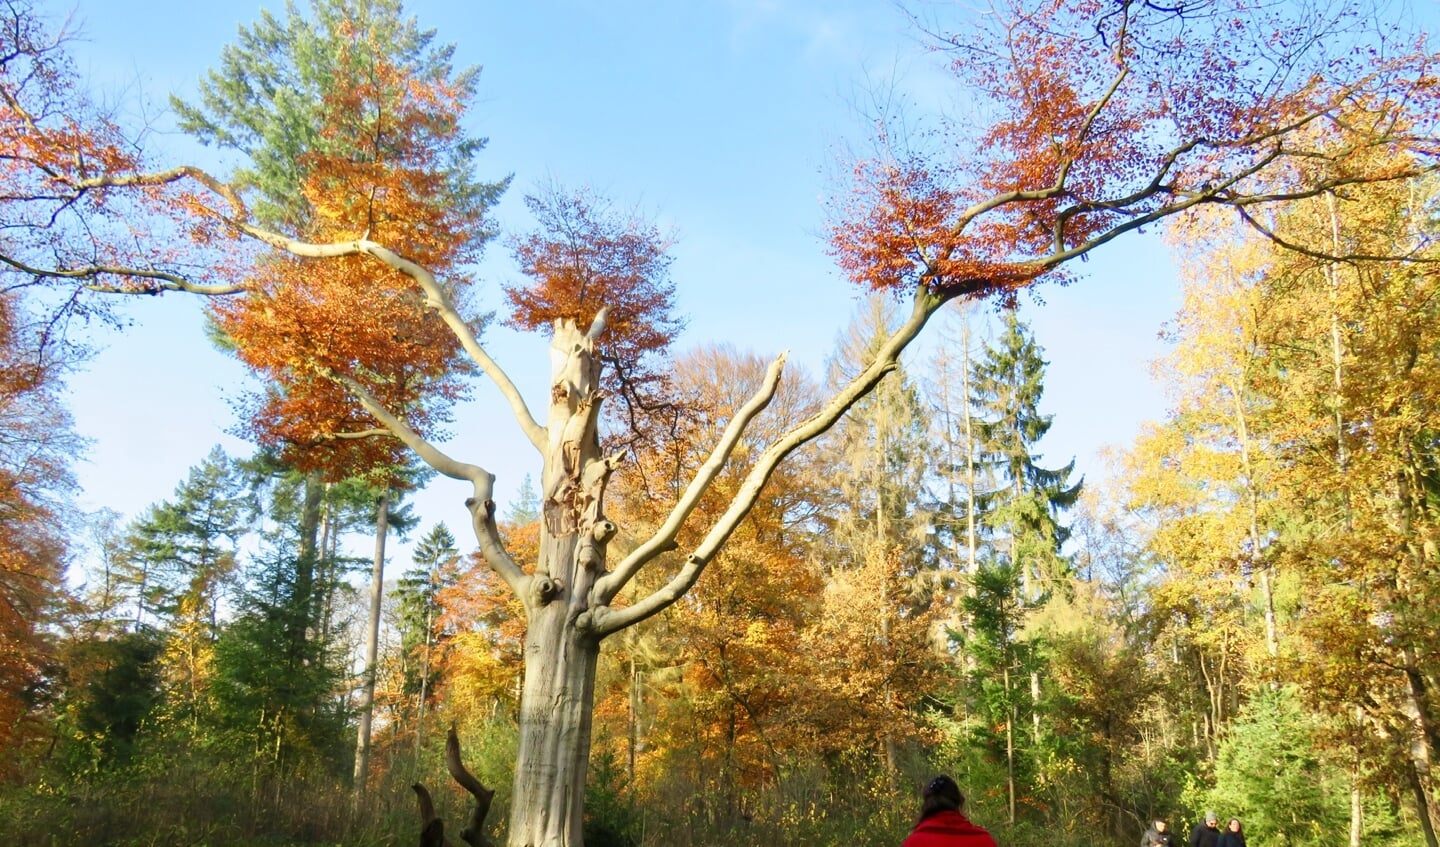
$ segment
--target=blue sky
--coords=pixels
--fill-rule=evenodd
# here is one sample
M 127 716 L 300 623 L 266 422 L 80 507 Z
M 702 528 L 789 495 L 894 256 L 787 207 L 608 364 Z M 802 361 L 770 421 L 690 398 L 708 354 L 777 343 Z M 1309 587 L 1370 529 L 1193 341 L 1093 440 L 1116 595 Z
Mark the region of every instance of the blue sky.
M 457 64 L 483 66 L 480 101 L 470 118 L 474 131 L 491 139 L 478 164 L 484 179 L 514 173 L 516 184 L 497 212 L 502 226 L 527 226 L 521 195 L 542 180 L 594 187 L 623 205 L 637 204 L 678 234 L 673 273 L 689 328 L 679 347 L 724 342 L 769 356 L 790 349 L 792 360 L 816 374 L 863 297 L 835 269 L 824 244 L 825 198 L 842 187 L 835 175 L 848 147 L 864 148 L 868 127 L 857 105 L 888 85 L 926 107 L 945 104 L 943 76 L 901 16 L 886 3 L 833 0 L 693 0 L 670 2 L 520 2 L 413 0 L 406 8 L 457 48 Z M 223 433 L 234 423 L 228 403 L 244 384 L 241 369 L 204 342 L 196 303 L 169 296 L 131 305 L 132 328 L 106 339 L 106 349 L 73 381 L 72 402 L 78 428 L 93 444 L 79 471 L 85 508 L 110 507 L 128 516 L 165 497 L 216 442 L 238 456 L 250 448 Z M 1072 287 L 1041 287 L 1042 306 L 1026 300 L 1023 312 L 1050 360 L 1044 409 L 1056 418 L 1043 450 L 1050 465 L 1075 457 L 1081 473 L 1102 477 L 1101 449 L 1130 441 L 1139 422 L 1163 414 L 1161 390 L 1149 377 L 1149 362 L 1163 351 L 1156 334 L 1180 302 L 1167 251 L 1153 236 L 1124 238 L 1095 255 Z M 180 159 L 201 154 L 166 129 L 165 96 L 188 95 L 241 25 L 253 21 L 263 6 L 281 14 L 283 3 L 252 0 L 77 0 L 75 15 L 85 34 L 75 51 L 81 72 L 134 116 L 148 98 L 158 144 Z M 449 450 L 498 474 L 497 499 L 506 504 L 527 472 L 538 477 L 539 461 L 520 441 L 487 384 L 479 385 L 476 403 L 460 410 Z M 543 339 L 500 331 L 487 335 L 493 353 L 532 398 L 544 398 L 547 360 Z M 443 520 L 464 539 L 466 485 L 439 479 L 415 501 L 424 526 Z M 503 248 L 495 244 L 481 275 L 496 307 L 499 282 L 516 277 Z

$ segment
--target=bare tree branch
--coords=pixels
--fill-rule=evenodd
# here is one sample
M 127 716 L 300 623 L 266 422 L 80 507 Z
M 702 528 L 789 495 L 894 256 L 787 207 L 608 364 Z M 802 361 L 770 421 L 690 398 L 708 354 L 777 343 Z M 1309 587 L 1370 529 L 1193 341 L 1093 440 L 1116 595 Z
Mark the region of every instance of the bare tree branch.
M 523 432 L 534 447 L 543 454 L 545 447 L 546 430 L 536 422 L 518 389 L 508 375 L 486 352 L 441 285 L 427 269 L 382 245 L 367 239 L 323 244 L 306 242 L 266 230 L 246 222 L 233 222 L 238 229 L 251 237 L 296 256 L 318 258 L 365 254 L 373 257 L 413 279 L 425 293 L 427 306 L 439 314 L 470 356 L 495 383 L 509 402 L 513 413 Z
M 727 510 L 720 516 L 671 580 L 649 595 L 622 609 L 599 607 L 582 614 L 577 626 L 587 627 L 601 638 L 646 619 L 672 605 L 693 586 L 704 569 L 757 502 L 760 491 L 783 460 L 792 452 L 825 432 L 899 364 L 900 355 L 918 335 L 933 314 L 957 295 L 952 293 L 931 291 L 924 285 L 916 287 L 911 317 L 897 328 L 877 351 L 874 358 L 818 412 L 776 439 L 760 456 L 745 478 Z
M 738 445 L 747 426 L 771 401 L 778 387 L 786 359 L 786 355 L 782 355 L 768 367 L 760 386 L 755 393 L 733 416 L 712 451 L 698 470 L 660 528 L 645 542 L 633 551 L 608 575 L 597 581 L 593 593 L 593 603 L 608 604 L 644 565 L 662 553 L 676 548 L 675 537 Z

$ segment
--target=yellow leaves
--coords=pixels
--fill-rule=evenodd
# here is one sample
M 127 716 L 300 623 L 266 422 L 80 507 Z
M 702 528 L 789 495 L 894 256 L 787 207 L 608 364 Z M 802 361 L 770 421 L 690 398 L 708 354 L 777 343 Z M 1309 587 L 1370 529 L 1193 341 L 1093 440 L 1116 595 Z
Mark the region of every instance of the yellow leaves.
M 446 681 L 445 698 L 462 712 L 487 713 L 495 702 L 512 704 L 516 701 L 521 669 L 513 658 L 497 652 L 491 640 L 483 632 L 462 632 L 447 646 L 444 675 Z

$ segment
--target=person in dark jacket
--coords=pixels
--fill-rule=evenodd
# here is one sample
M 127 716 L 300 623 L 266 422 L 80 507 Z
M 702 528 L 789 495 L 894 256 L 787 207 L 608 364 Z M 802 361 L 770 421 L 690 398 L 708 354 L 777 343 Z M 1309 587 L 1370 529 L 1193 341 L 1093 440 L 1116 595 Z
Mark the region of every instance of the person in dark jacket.
M 911 833 L 904 841 L 902 847 L 998 847 L 994 838 L 984 829 L 973 824 L 961 813 L 964 803 L 964 798 L 957 784 L 950 777 L 941 775 L 934 778 L 923 788 L 920 819 Z
M 1189 847 L 1217 847 L 1220 835 L 1220 831 L 1218 827 L 1218 817 L 1214 811 L 1206 811 L 1203 822 L 1196 825 L 1192 830 L 1189 841 Z
M 1150 828 L 1143 835 L 1139 847 L 1172 847 L 1172 838 L 1165 821 L 1157 818 L 1153 822 Z
M 1228 822 L 1225 829 L 1219 836 L 1217 847 L 1246 847 L 1246 843 L 1241 822 L 1238 818 L 1231 818 Z

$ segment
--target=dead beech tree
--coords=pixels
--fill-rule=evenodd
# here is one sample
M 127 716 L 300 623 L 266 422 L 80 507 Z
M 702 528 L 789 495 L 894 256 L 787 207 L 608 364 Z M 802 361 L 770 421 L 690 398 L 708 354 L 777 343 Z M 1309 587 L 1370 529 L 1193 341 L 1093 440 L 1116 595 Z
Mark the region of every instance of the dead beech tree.
M 1331 50 L 1332 44 L 1364 42 L 1367 17 L 1357 3 L 1337 2 L 1322 10 L 1231 0 L 1171 4 L 1126 0 L 997 0 L 998 7 L 950 32 L 934 26 L 938 46 L 950 52 L 957 80 L 994 120 L 987 126 L 948 127 L 949 148 L 927 152 L 889 150 L 856 165 L 857 191 L 836 213 L 831 246 L 841 265 L 856 283 L 910 301 L 910 316 L 815 414 L 763 447 L 725 510 L 698 527 L 697 506 L 780 384 L 785 357 L 772 362 L 760 387 L 730 420 L 658 529 L 631 550 L 611 551 L 617 528 L 605 514 L 605 492 L 619 458 L 602 453 L 599 429 L 605 315 L 557 320 L 551 328 L 548 409 L 537 419 L 506 371 L 489 356 L 448 286 L 416 260 L 421 245 L 384 241 L 362 226 L 329 240 L 306 241 L 263 228 L 250 213 L 239 191 L 194 167 L 139 174 L 63 151 L 15 155 L 1 180 L 29 172 L 37 204 L 63 205 L 66 215 L 134 195 L 182 198 L 156 208 L 198 223 L 197 244 L 245 244 L 310 261 L 357 264 L 406 287 L 398 302 L 447 328 L 470 364 L 494 384 L 541 465 L 542 522 L 536 561 L 515 562 L 496 529 L 492 473 L 453 456 L 425 436 L 405 404 L 387 404 L 373 362 L 304 363 L 305 376 L 344 388 L 367 416 L 347 438 L 382 433 L 401 442 L 438 473 L 470 486 L 466 505 L 483 559 L 521 602 L 526 624 L 518 750 L 508 828 L 510 847 L 580 847 L 597 662 L 604 639 L 667 609 L 687 593 L 753 507 L 763 486 L 789 454 L 826 431 L 890 371 L 936 311 L 955 298 L 1008 297 L 1042 279 L 1062 277 L 1068 264 L 1116 238 L 1203 205 L 1229 207 L 1261 227 L 1272 204 L 1344 190 L 1355 182 L 1408 179 L 1435 171 L 1440 158 L 1437 58 L 1417 49 Z M 72 256 L 17 238 L 0 245 L 3 264 L 40 282 L 130 293 L 173 291 L 249 297 L 240 283 L 197 283 L 187 256 L 96 255 L 93 243 Z M 46 129 L 24 114 L 4 122 L 20 150 Z M 644 568 L 664 569 L 659 587 L 637 596 L 627 591 Z M 483 432 L 462 433 L 456 447 L 482 454 L 492 448 Z M 373 315 L 343 314 L 337 324 L 359 331 Z M 8 209 L 28 186 L 6 186 Z M 59 146 L 74 138 L 68 129 L 53 134 Z M 680 550 L 681 529 L 699 542 Z

